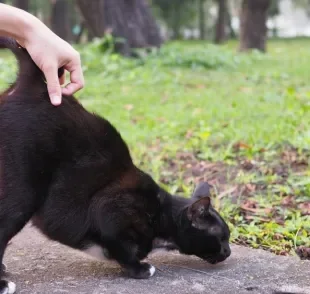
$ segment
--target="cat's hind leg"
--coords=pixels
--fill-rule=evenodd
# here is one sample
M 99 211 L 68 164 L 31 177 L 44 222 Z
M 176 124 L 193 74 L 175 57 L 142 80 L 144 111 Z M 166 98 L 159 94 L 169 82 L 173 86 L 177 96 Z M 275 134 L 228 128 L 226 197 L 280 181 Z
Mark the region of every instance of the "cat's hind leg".
M 31 218 L 35 210 L 34 196 L 30 189 L 22 189 L 20 185 L 12 185 L 5 190 L 8 192 L 1 194 L 0 207 L 0 262 L 1 268 L 0 277 L 0 294 L 11 294 L 15 293 L 16 289 L 15 283 L 2 279 L 6 267 L 3 264 L 3 257 L 7 246 L 9 242 L 26 224 Z

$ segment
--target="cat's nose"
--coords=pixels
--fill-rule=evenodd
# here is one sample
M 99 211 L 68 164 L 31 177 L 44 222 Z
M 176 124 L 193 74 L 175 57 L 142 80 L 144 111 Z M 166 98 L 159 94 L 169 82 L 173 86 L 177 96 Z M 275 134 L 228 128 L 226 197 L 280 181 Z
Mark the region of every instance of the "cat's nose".
M 224 246 L 226 247 L 222 247 L 221 254 L 222 255 L 227 256 L 225 257 L 229 257 L 231 254 L 231 250 L 229 246 Z

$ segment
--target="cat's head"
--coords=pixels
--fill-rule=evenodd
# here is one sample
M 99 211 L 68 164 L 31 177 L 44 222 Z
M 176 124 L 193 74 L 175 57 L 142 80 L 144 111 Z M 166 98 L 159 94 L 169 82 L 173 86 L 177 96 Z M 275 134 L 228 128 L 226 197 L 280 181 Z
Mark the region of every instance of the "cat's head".
M 180 252 L 184 254 L 195 255 L 213 264 L 223 261 L 230 256 L 231 250 L 229 245 L 230 231 L 228 226 L 224 220 L 216 210 L 211 206 L 210 191 L 210 185 L 205 182 L 198 185 L 191 198 L 190 204 L 181 210 L 177 222 L 177 235 L 175 242 L 178 247 Z

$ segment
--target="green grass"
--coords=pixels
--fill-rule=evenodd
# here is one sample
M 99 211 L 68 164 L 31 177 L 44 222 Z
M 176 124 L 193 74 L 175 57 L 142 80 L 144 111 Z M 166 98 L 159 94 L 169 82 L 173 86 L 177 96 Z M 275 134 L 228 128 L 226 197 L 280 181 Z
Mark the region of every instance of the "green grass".
M 111 121 L 119 130 L 129 145 L 136 164 L 149 172 L 169 190 L 189 197 L 195 183 L 203 178 L 212 182 L 220 196 L 214 198 L 214 205 L 219 209 L 231 226 L 233 242 L 266 249 L 281 254 L 293 254 L 295 247 L 301 245 L 309 246 L 310 216 L 309 144 L 310 140 L 310 86 L 309 81 L 310 39 L 274 40 L 269 42 L 268 54 L 264 55 L 257 52 L 241 55 L 236 52 L 237 45 L 234 41 L 220 47 L 201 42 L 178 42 L 167 44 L 159 55 L 153 54 L 138 60 L 125 59 L 117 55 L 101 53 L 97 43 L 80 48 L 86 79 L 86 87 L 76 95 L 88 110 L 97 112 Z M 15 78 L 11 71 L 13 62 L 7 55 L 1 55 L 0 64 L 1 87 Z

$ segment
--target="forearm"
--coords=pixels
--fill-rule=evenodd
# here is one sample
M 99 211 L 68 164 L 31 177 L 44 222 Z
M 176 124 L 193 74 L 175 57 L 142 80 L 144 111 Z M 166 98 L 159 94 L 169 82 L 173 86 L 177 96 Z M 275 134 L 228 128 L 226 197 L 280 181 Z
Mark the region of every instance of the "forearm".
M 34 30 L 38 30 L 41 26 L 43 28 L 46 26 L 42 22 L 32 15 L 25 11 L 5 4 L 0 4 L 0 36 L 5 36 L 12 37 L 18 41 L 23 46 L 26 42 L 28 37 Z

